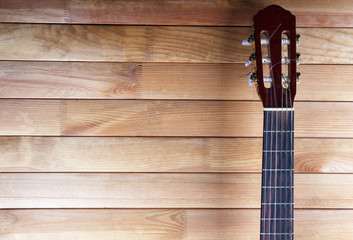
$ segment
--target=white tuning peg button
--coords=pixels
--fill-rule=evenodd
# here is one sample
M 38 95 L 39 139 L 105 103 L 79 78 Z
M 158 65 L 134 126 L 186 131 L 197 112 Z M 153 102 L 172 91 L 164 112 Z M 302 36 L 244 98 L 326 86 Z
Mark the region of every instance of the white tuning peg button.
M 253 86 L 253 82 L 254 83 L 252 79 L 251 80 L 250 76 L 248 80 L 249 86 Z
M 254 42 L 254 35 L 253 34 L 249 36 L 248 40 L 243 40 L 242 43 L 243 46 L 251 46 Z
M 242 43 L 243 46 L 251 46 L 252 44 L 248 41 L 250 40 L 243 40 Z
M 249 74 L 249 79 L 248 80 L 249 86 L 253 86 L 254 82 L 256 82 L 257 78 L 257 74 L 254 72 L 253 72 Z
M 247 62 L 245 64 L 246 68 L 247 67 L 254 62 L 255 62 L 256 57 L 255 54 L 256 53 L 252 53 L 249 58 Z

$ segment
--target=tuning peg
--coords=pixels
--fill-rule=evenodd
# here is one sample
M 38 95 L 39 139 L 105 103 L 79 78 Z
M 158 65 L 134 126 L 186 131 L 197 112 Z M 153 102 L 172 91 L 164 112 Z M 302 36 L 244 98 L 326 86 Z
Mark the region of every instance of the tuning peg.
M 301 73 L 299 72 L 297 72 L 297 74 L 296 79 L 298 85 L 300 82 L 300 77 Z
M 249 80 L 248 78 L 249 86 L 251 86 L 255 83 L 256 86 L 257 82 L 257 73 L 255 72 L 253 72 L 249 74 Z
M 245 65 L 247 68 L 250 64 L 254 63 L 256 58 L 255 53 L 252 53 L 249 58 L 247 62 L 246 61 Z
M 298 47 L 300 44 L 300 36 L 301 38 L 300 34 L 297 34 L 296 37 L 296 43 Z
M 301 53 L 297 53 L 296 56 L 296 64 L 299 65 L 300 65 L 300 59 L 299 59 L 301 55 L 299 54 Z
M 250 46 L 254 44 L 254 35 L 253 34 L 249 36 L 248 40 L 243 40 L 242 43 L 243 46 Z

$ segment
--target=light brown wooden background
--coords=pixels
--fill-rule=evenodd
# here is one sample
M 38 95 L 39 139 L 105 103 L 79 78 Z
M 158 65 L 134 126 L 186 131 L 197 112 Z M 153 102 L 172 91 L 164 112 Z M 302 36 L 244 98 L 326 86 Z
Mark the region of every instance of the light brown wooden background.
M 48 0 L 0 0 L 0 198 L 0 239 L 9 240 L 79 239 L 202 240 L 259 239 L 259 225 L 262 118 L 262 107 L 254 89 L 247 86 L 248 69 L 243 66 L 252 49 L 241 46 L 241 40 L 247 39 L 253 15 L 259 10 L 273 3 L 282 5 L 297 16 L 298 33 L 302 34 L 302 43 L 298 50 L 302 55 L 302 79 L 296 99 L 295 142 L 295 240 L 353 240 L 353 2 L 349 0 L 330 1 L 308 0 L 247 1 L 235 0 L 148 1 Z

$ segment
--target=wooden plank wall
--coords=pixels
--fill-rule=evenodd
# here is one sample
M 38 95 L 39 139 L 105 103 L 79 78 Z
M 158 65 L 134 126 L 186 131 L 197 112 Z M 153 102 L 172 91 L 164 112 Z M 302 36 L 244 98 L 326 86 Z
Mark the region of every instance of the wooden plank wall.
M 249 35 L 252 16 L 259 10 L 270 4 L 278 4 L 291 11 L 297 16 L 298 33 L 302 34 L 302 43 L 299 48 L 303 64 L 299 67 L 302 77 L 295 103 L 295 240 L 353 240 L 353 93 L 353 2 L 349 0 L 328 1 L 250 0 L 192 0 L 188 1 L 136 0 L 129 1 L 91 0 L 0 0 L 0 239 L 8 240 L 81 239 L 199 240 L 258 239 L 259 233 L 262 109 L 254 88 L 246 86 L 248 70 L 244 66 L 251 49 L 241 46 L 241 41 Z

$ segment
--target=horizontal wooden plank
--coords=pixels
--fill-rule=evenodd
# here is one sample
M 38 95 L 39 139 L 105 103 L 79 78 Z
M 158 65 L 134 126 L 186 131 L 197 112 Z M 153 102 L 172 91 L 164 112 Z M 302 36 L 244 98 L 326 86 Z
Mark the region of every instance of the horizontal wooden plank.
M 309 2 L 304 0 L 296 1 L 279 0 L 253 1 L 245 2 L 238 0 L 227 1 L 223 0 L 210 0 L 204 1 L 200 0 L 184 1 L 163 1 L 159 0 L 149 1 L 140 1 L 106 0 L 102 1 L 92 0 L 45 0 L 33 0 L 29 1 L 21 0 L 14 1 L 8 0 L 1 0 L 0 22 L 54 23 L 113 24 L 180 25 L 217 25 L 240 26 L 250 26 L 253 17 L 258 11 L 271 4 L 278 4 L 296 15 L 298 26 L 313 27 L 353 27 L 352 14 L 350 10 L 353 6 L 351 1 L 346 0 L 332 1 L 322 1 L 314 0 Z
M 7 172 L 255 172 L 260 173 L 262 161 L 262 138 L 168 138 L 150 137 L 146 138 L 134 137 L 127 137 L 121 138 L 115 137 L 5 137 L 0 137 L 0 172 Z M 295 173 L 353 173 L 353 139 L 309 139 L 295 138 Z
M 0 137 L 0 144 L 0 171 L 5 172 L 119 172 L 235 172 L 259 172 L 261 167 L 261 147 L 262 139 L 210 138 L 175 138 L 153 137 L 142 138 L 138 137 L 55 137 Z M 307 165 L 305 169 L 310 169 L 311 165 L 305 161 L 300 165 Z M 311 170 L 320 171 L 318 166 L 311 166 Z M 348 168 L 340 165 L 340 169 L 344 171 Z
M 242 137 L 262 137 L 262 127 L 263 121 L 262 104 L 258 102 L 228 101 L 180 101 L 140 100 L 31 100 L 1 99 L 0 104 L 0 114 L 1 122 L 0 135 L 59 135 L 82 136 L 203 136 Z M 295 137 L 320 137 L 353 138 L 353 103 L 311 102 L 296 102 Z
M 167 174 L 137 173 L 102 174 L 84 173 L 1 173 L 0 178 L 0 207 L 5 208 L 256 208 L 260 208 L 261 174 L 206 174 L 202 173 L 182 174 L 171 173 Z M 295 208 L 353 208 L 353 175 L 349 174 L 295 174 Z
M 223 64 L 143 63 L 118 63 L 64 62 L 31 62 L 3 61 L 0 65 L 0 98 L 68 98 L 115 99 L 194 99 L 227 100 L 259 100 L 255 88 L 248 86 L 247 75 L 251 71 L 242 64 Z M 297 101 L 353 101 L 353 77 L 353 65 L 303 65 L 298 68 L 302 75 L 296 98 Z
M 34 24 L 0 24 L 0 60 L 24 60 L 57 61 L 102 61 L 125 62 L 184 62 L 207 63 L 242 63 L 247 60 L 251 52 L 251 48 L 242 46 L 241 41 L 248 38 L 251 29 L 247 27 L 190 27 L 156 26 L 108 26 L 86 25 L 56 25 Z M 323 28 L 299 28 L 297 32 L 303 36 L 299 50 L 302 54 L 301 62 L 312 64 L 353 64 L 353 57 L 350 53 L 353 44 L 351 40 L 353 29 Z
M 94 240 L 98 239 L 107 240 L 113 236 L 119 239 L 136 239 L 136 235 L 142 240 L 168 239 L 172 240 L 237 239 L 254 239 L 259 238 L 260 226 L 260 211 L 252 209 L 244 210 L 237 209 L 215 210 L 200 210 L 192 209 L 182 210 L 178 209 L 172 210 L 163 210 L 159 209 L 149 210 L 128 209 L 90 210 L 83 209 L 81 210 L 1 210 L 0 237 L 7 240 L 44 240 L 81 239 Z M 294 232 L 296 240 L 312 240 L 331 239 L 350 240 L 353 235 L 353 210 L 295 210 Z

